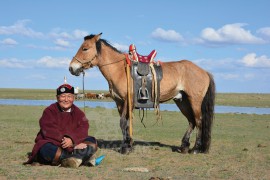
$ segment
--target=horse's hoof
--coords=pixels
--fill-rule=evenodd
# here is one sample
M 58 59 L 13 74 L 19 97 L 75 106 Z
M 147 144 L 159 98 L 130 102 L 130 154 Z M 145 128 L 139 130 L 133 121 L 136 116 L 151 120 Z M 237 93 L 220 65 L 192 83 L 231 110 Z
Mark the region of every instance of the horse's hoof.
M 188 153 L 189 151 L 189 147 L 184 147 L 180 146 L 182 147 L 177 148 L 177 152 L 184 154 Z
M 201 153 L 201 151 L 197 149 L 193 149 L 189 151 L 189 154 L 197 154 Z

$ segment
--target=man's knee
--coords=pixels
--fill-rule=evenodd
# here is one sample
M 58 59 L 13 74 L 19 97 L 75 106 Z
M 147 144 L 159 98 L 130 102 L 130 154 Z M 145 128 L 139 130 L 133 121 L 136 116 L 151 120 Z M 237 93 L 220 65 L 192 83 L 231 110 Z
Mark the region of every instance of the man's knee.
M 45 164 L 51 164 L 53 161 L 55 157 L 58 147 L 54 145 L 51 143 L 47 143 L 43 145 L 40 149 L 37 155 L 38 156 L 37 158 L 40 163 Z
M 91 150 L 93 155 L 97 150 L 97 146 L 98 147 L 96 138 L 91 136 L 89 136 L 84 140 L 83 144 L 84 143 L 91 147 L 92 148 L 88 148 L 90 152 Z
M 96 138 L 92 136 L 87 136 L 89 137 L 85 138 L 84 142 L 90 142 L 94 144 L 97 144 L 97 142 Z

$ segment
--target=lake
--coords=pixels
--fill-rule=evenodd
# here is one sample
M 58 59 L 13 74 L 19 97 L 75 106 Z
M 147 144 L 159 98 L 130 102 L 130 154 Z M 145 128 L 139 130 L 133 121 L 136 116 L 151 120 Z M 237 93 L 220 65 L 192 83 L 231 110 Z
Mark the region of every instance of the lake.
M 236 113 L 243 114 L 241 113 L 248 114 L 270 114 L 270 108 L 266 108 L 246 107 L 226 106 L 215 106 L 215 113 Z M 56 101 L 54 100 L 35 100 L 15 99 L 0 99 L 0 105 L 15 105 L 36 106 L 48 106 Z M 84 102 L 86 107 L 92 107 L 90 108 L 101 107 L 107 108 L 109 109 L 116 108 L 115 102 L 106 102 L 88 101 L 82 102 L 84 101 L 77 101 L 73 102 L 79 107 L 84 107 Z M 179 111 L 179 110 L 175 104 L 160 104 L 160 110 L 165 111 L 163 110 L 172 111 Z

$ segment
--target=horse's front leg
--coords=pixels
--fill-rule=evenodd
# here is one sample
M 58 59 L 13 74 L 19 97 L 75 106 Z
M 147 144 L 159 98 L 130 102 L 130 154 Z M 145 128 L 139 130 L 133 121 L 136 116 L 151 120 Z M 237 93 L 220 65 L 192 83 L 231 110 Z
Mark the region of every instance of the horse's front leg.
M 124 103 L 124 107 L 123 105 L 122 110 L 120 121 L 120 125 L 122 132 L 123 136 L 123 140 L 120 151 L 122 154 L 126 154 L 132 151 L 133 140 L 132 139 L 129 132 L 129 117 L 128 110 L 127 99 Z
M 122 145 L 120 151 L 123 154 L 127 154 L 132 151 L 133 141 L 129 133 L 129 131 L 128 120 L 126 118 L 122 117 L 121 116 L 120 123 L 120 124 L 123 136 L 123 140 Z

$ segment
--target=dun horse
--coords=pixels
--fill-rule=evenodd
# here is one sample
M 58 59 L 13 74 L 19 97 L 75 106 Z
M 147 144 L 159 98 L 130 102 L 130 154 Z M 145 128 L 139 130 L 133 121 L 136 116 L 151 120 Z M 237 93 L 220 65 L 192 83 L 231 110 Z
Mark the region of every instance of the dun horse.
M 183 137 L 181 145 L 179 148 L 182 153 L 206 153 L 209 151 L 211 140 L 211 132 L 214 115 L 215 85 L 212 75 L 186 59 L 180 61 L 166 62 L 162 63 L 163 77 L 160 83 L 160 103 L 173 99 L 178 107 L 187 119 L 189 124 L 188 128 Z M 120 117 L 120 125 L 123 136 L 123 141 L 121 149 L 121 153 L 126 153 L 132 150 L 133 141 L 129 131 L 129 117 L 131 116 L 128 111 L 128 102 L 126 64 L 125 54 L 119 51 L 105 40 L 100 38 L 102 33 L 95 35 L 85 36 L 84 41 L 76 54 L 70 63 L 69 70 L 71 74 L 78 76 L 85 70 L 97 66 L 108 82 L 110 92 L 113 99 L 116 103 Z M 197 128 L 197 134 L 195 143 L 192 149 L 189 149 L 190 143 L 190 136 L 195 127 Z M 180 95 L 183 98 L 174 98 Z

